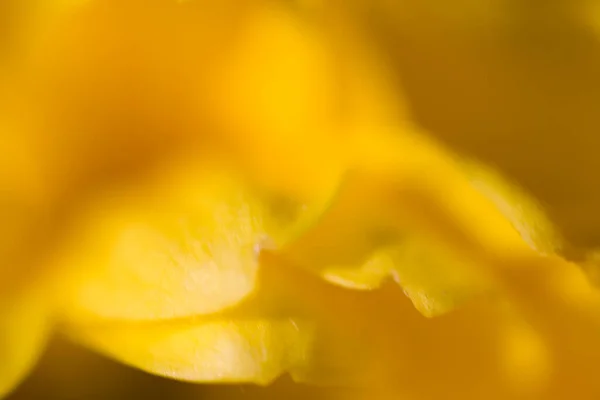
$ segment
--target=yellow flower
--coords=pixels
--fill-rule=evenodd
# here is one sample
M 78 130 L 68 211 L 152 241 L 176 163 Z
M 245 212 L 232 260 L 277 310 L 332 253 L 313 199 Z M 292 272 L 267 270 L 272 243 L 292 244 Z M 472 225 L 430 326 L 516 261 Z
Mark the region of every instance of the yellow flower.
M 7 150 L 1 165 L 3 212 L 0 323 L 5 339 L 1 344 L 0 395 L 8 393 L 34 363 L 52 327 L 78 342 L 128 364 L 158 375 L 194 382 L 252 382 L 265 385 L 285 373 L 304 383 L 373 386 L 380 394 L 420 399 L 454 397 L 458 398 L 596 398 L 600 391 L 594 372 L 600 361 L 598 295 L 581 268 L 563 258 L 570 246 L 531 196 L 470 155 L 454 154 L 413 121 L 395 86 L 396 73 L 361 18 L 360 7 L 341 9 L 319 3 L 207 2 L 89 0 L 83 4 L 61 3 L 35 20 L 36 31 L 19 42 L 24 51 L 7 62 L 4 90 L 1 140 Z M 448 16 L 448 20 L 475 30 L 470 14 L 434 14 L 425 6 L 390 12 L 394 15 Z M 422 87 L 407 90 L 418 121 L 430 127 L 418 108 Z M 478 18 L 494 16 L 487 7 Z

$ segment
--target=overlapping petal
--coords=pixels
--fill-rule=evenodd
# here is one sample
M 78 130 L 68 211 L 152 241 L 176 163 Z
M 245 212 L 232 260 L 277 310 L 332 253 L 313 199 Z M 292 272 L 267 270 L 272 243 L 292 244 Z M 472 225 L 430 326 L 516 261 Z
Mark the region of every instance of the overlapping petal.
M 150 179 L 148 184 L 136 186 L 128 190 L 109 190 L 92 201 L 74 228 L 75 236 L 66 248 L 63 266 L 70 272 L 65 280 L 65 296 L 69 318 L 78 321 L 89 319 L 138 320 L 176 318 L 215 313 L 235 305 L 254 291 L 259 267 L 258 256 L 262 248 L 275 245 L 284 240 L 288 226 L 294 217 L 292 204 L 288 210 L 265 192 L 254 189 L 234 174 L 215 170 L 210 165 L 199 163 L 195 165 L 185 164 Z
M 600 328 L 598 295 L 578 266 L 559 258 L 563 242 L 536 202 L 487 168 L 457 157 L 407 120 L 402 99 L 393 91 L 393 75 L 351 14 L 320 7 L 312 20 L 296 15 L 285 5 L 255 3 L 209 7 L 205 2 L 129 1 L 120 6 L 114 1 L 92 2 L 69 15 L 31 55 L 27 68 L 41 85 L 25 91 L 50 120 L 34 145 L 47 150 L 49 174 L 37 165 L 31 183 L 50 175 L 53 189 L 50 216 L 62 203 L 72 234 L 56 261 L 65 276 L 60 286 L 62 325 L 72 338 L 119 360 L 152 373 L 183 380 L 268 383 L 284 372 L 306 382 L 378 385 L 407 396 L 438 399 L 450 392 L 462 398 L 510 398 L 522 394 L 561 398 L 578 378 L 581 397 L 600 394 L 592 372 L 600 359 L 595 343 Z M 34 296 L 15 303 L 18 312 L 1 312 L 8 366 L 0 372 L 0 395 L 22 376 L 40 350 L 47 327 L 47 305 Z M 491 5 L 471 15 L 434 10 L 426 3 L 416 14 L 489 21 Z M 30 189 L 6 174 L 9 187 Z M 17 218 L 12 231 L 33 229 Z M 22 165 L 18 154 L 6 164 Z M 19 140 L 7 142 L 21 150 Z

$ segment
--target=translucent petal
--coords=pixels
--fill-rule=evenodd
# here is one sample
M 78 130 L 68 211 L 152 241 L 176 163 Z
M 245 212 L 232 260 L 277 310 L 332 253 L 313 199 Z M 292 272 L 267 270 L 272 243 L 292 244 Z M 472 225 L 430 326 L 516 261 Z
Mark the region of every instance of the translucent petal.
M 210 313 L 232 305 L 252 291 L 256 264 L 252 251 L 269 237 L 278 244 L 284 242 L 262 224 L 268 223 L 270 210 L 263 210 L 259 199 L 241 200 L 226 210 L 230 195 L 224 192 L 197 206 L 188 201 L 186 210 L 176 214 L 177 218 L 194 219 L 181 226 L 183 221 L 160 217 L 165 210 L 134 211 L 141 203 L 100 205 L 92 213 L 90 225 L 98 224 L 100 233 L 92 228 L 88 229 L 90 242 L 104 241 L 100 244 L 80 245 L 76 256 L 66 263 L 73 265 L 110 265 L 111 274 L 84 278 L 87 284 L 72 284 L 76 293 L 68 308 L 73 312 L 79 308 L 94 310 L 91 314 L 104 318 L 169 318 L 201 313 Z M 320 214 L 323 201 L 328 201 L 337 182 L 340 164 L 337 155 L 345 159 L 346 153 L 337 145 L 344 142 L 337 119 L 331 115 L 330 92 L 322 83 L 332 76 L 329 67 L 346 65 L 333 62 L 326 51 L 332 43 L 323 33 L 275 7 L 262 10 L 247 21 L 247 35 L 242 35 L 219 79 L 214 79 L 216 93 L 225 96 L 214 103 L 223 107 L 216 113 L 229 123 L 234 123 L 234 144 L 251 157 L 258 157 L 259 163 L 268 163 L 269 171 L 284 178 L 284 185 L 272 185 L 288 194 L 285 186 L 290 184 L 299 189 L 311 199 L 304 221 L 311 221 L 315 211 Z M 365 61 L 347 47 L 352 65 L 347 83 L 353 88 L 347 115 L 360 114 L 363 127 L 370 117 L 377 115 L 377 121 L 385 121 L 393 111 L 387 110 L 388 102 L 368 101 L 382 96 L 384 83 L 374 84 L 378 64 Z M 164 201 L 161 207 L 166 208 L 171 201 L 179 207 L 180 198 L 189 198 L 192 190 L 203 193 L 213 189 L 193 188 L 194 183 L 184 183 L 190 187 L 177 192 L 168 184 L 156 190 Z M 211 254 L 190 245 L 198 236 L 217 236 L 222 243 L 234 237 L 242 241 Z M 211 206 L 228 214 L 229 227 L 215 220 Z M 254 227 L 235 226 L 234 217 L 240 212 Z M 290 166 L 295 160 L 312 171 L 298 171 Z M 325 176 L 331 162 L 336 165 L 333 179 Z M 354 125 L 341 118 L 348 130 Z M 238 238 L 238 229 L 249 237 Z M 231 183 L 228 190 L 235 192 L 235 183 Z M 108 290 L 105 285 L 108 279 L 109 285 L 117 291 Z M 108 261 L 102 255 L 112 251 Z M 196 233 L 195 228 L 212 231 Z M 85 313 L 80 310 L 76 313 L 80 319 Z M 322 152 L 322 157 L 314 156 L 313 152 Z M 307 186 L 294 180 L 306 180 Z M 246 271 L 238 275 L 238 267 Z M 162 222 L 147 222 L 156 218 Z M 309 131 L 315 136 L 305 137 Z M 154 249 L 149 257 L 148 248 Z
M 442 164 L 433 150 L 422 157 L 423 170 L 408 165 L 395 172 L 350 174 L 337 195 L 320 218 L 281 249 L 282 256 L 291 262 L 317 271 L 328 280 L 354 288 L 370 288 L 378 286 L 390 274 L 397 279 L 418 308 L 426 315 L 434 315 L 448 311 L 463 301 L 490 288 L 477 264 L 492 254 L 526 250 L 526 243 L 512 223 L 488 196 L 497 201 L 505 198 L 491 196 L 500 181 L 485 181 L 489 190 L 485 196 L 471 185 L 466 174 L 462 176 L 457 164 Z M 405 201 L 419 191 L 419 202 Z M 446 180 L 430 174 L 438 168 Z M 525 224 L 520 224 L 521 233 L 529 233 Z M 452 222 L 443 220 L 434 221 L 430 218 L 450 218 Z M 407 152 L 405 147 L 397 157 Z M 396 173 L 407 178 L 395 178 Z M 427 200 L 436 203 L 426 206 Z M 408 157 L 417 157 L 413 151 Z M 517 205 L 526 208 L 526 202 Z M 484 243 L 485 250 L 480 248 L 480 243 Z M 472 254 L 474 248 L 480 255 Z M 433 207 L 434 213 L 429 212 L 429 207 Z M 475 212 L 468 215 L 465 210 Z M 454 173 L 447 173 L 454 167 Z
M 492 286 L 479 274 L 477 269 L 467 260 L 458 256 L 450 249 L 442 245 L 433 245 L 424 241 L 415 238 L 405 240 L 402 244 L 388 251 L 394 261 L 393 276 L 416 307 L 424 315 L 430 317 L 443 314 L 450 311 L 476 296 L 491 290 Z
M 253 382 L 261 384 L 268 384 L 283 373 L 306 360 L 312 336 L 312 327 L 300 321 L 289 319 L 279 321 L 275 320 L 249 320 L 219 320 L 215 321 L 158 326 L 95 328 L 77 332 L 78 340 L 125 363 L 142 369 L 148 372 L 180 380 L 200 382 Z
M 504 398 L 514 390 L 509 375 L 497 373 L 505 358 L 500 356 L 501 336 L 499 332 L 502 322 L 490 308 L 480 307 L 441 320 L 426 320 L 419 316 L 409 304 L 399 304 L 387 295 L 362 298 L 347 297 L 345 304 L 337 297 L 329 298 L 337 307 L 328 311 L 329 320 L 320 320 L 317 331 L 312 323 L 306 325 L 288 320 L 240 321 L 221 320 L 184 327 L 178 323 L 167 323 L 158 328 L 148 325 L 131 327 L 94 328 L 78 333 L 81 341 L 121 361 L 149 372 L 177 379 L 204 382 L 251 382 L 266 384 L 282 373 L 289 372 L 297 381 L 331 385 L 383 387 L 405 394 L 410 393 L 415 396 L 438 395 L 448 390 L 474 398 L 493 389 L 492 398 Z M 353 302 L 359 298 L 364 304 L 357 308 Z M 435 378 L 436 385 L 426 384 Z
M 490 289 L 490 283 L 482 276 L 478 263 L 486 263 L 487 257 L 504 254 L 527 253 L 528 247 L 542 254 L 552 254 L 561 249 L 562 241 L 538 204 L 520 189 L 510 184 L 491 169 L 446 153 L 416 136 L 413 141 L 401 141 L 402 146 L 383 137 L 381 147 L 377 147 L 377 137 L 373 135 L 370 142 L 372 147 L 362 146 L 358 151 L 367 167 L 380 169 L 387 172 L 358 172 L 350 174 L 320 219 L 315 217 L 282 251 L 294 263 L 318 270 L 327 280 L 352 288 L 376 288 L 388 275 L 393 275 L 401 284 L 418 309 L 430 316 L 446 312 L 474 295 Z M 398 191 L 396 201 L 387 197 Z M 410 220 L 420 214 L 420 222 Z M 448 220 L 432 221 L 440 217 Z
M 461 258 L 443 246 L 433 244 L 415 237 L 400 239 L 401 244 L 386 246 L 373 252 L 371 256 L 362 264 L 354 268 L 334 267 L 324 269 L 321 274 L 328 281 L 349 288 L 362 290 L 375 289 L 379 287 L 385 282 L 393 279 L 399 284 L 418 310 L 427 317 L 443 314 L 461 305 L 466 301 L 491 289 L 491 285 L 485 280 L 469 262 Z
M 519 233 L 525 242 L 540 253 L 549 254 L 560 252 L 563 247 L 563 240 L 545 213 L 540 203 L 516 185 L 509 182 L 493 169 L 471 161 L 463 160 L 462 162 L 466 176 L 476 190 L 492 201 L 503 215 L 507 218 Z
M 80 320 L 72 321 L 68 326 L 68 333 L 76 340 L 131 365 L 153 373 L 183 380 L 219 382 L 254 382 L 264 384 L 268 383 L 281 374 L 318 369 L 329 362 L 329 356 L 313 360 L 316 321 L 329 318 L 331 312 L 324 304 L 341 296 L 341 301 L 348 297 L 353 298 L 353 294 L 327 284 L 317 277 L 304 271 L 269 262 L 260 272 L 258 286 L 259 290 L 236 306 L 217 314 L 152 322 L 111 321 L 105 320 L 99 325 Z M 319 375 L 325 382 L 331 378 L 324 369 Z M 331 374 L 339 374 L 337 368 Z M 305 296 L 307 292 L 311 293 L 310 297 Z
M 193 315 L 213 313 L 234 305 L 254 291 L 256 276 L 259 266 L 257 256 L 262 246 L 277 242 L 283 238 L 282 214 L 270 207 L 269 198 L 253 190 L 242 180 L 224 170 L 217 171 L 206 165 L 194 166 L 185 163 L 166 171 L 164 175 L 154 176 L 145 184 L 124 191 L 118 190 L 108 192 L 91 203 L 74 229 L 72 241 L 65 248 L 65 257 L 62 262 L 67 268 L 64 296 L 66 312 L 69 318 L 79 321 L 89 319 L 118 319 L 137 320 L 175 318 Z
M 427 394 L 451 390 L 463 393 L 481 393 L 493 384 L 494 390 L 505 394 L 511 385 L 497 371 L 504 358 L 498 358 L 499 328 L 508 322 L 493 302 L 486 301 L 437 319 L 424 319 L 395 286 L 387 286 L 377 291 L 351 291 L 324 283 L 317 277 L 302 271 L 275 264 L 266 270 L 267 276 L 256 295 L 263 300 L 254 299 L 229 312 L 218 315 L 148 323 L 105 323 L 101 325 L 71 326 L 71 333 L 75 339 L 116 359 L 149 372 L 178 379 L 206 382 L 247 382 L 268 383 L 281 373 L 289 373 L 298 381 L 320 384 L 390 388 L 400 393 Z M 427 385 L 428 379 L 435 379 L 440 385 Z

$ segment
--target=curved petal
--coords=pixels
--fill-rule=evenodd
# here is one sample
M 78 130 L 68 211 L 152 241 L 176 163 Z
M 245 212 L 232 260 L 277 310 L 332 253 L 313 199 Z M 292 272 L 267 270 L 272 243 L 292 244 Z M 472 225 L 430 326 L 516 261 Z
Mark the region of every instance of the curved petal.
M 474 163 L 448 161 L 440 162 L 447 156 L 432 149 L 419 161 L 418 151 L 428 151 L 426 147 L 416 147 L 412 153 L 409 146 L 398 150 L 396 157 L 409 154 L 399 165 L 405 165 L 409 156 L 424 165 L 419 169 L 407 165 L 396 172 L 350 174 L 337 195 L 319 219 L 281 249 L 282 256 L 291 262 L 317 271 L 329 280 L 354 288 L 373 288 L 391 275 L 397 279 L 419 309 L 426 315 L 434 315 L 445 312 L 477 293 L 488 290 L 490 285 L 477 267 L 477 263 L 486 263 L 485 258 L 495 254 L 526 252 L 528 247 L 541 253 L 553 252 L 560 244 L 551 226 L 534 202 L 495 174 Z M 465 251 L 465 239 L 477 246 L 484 245 L 485 250 L 474 258 L 471 250 Z M 440 221 L 434 222 L 429 219 L 439 213 L 450 212 L 449 216 L 454 222 Z M 433 213 L 421 208 L 429 201 L 436 203 Z M 421 191 L 431 197 L 405 201 Z M 420 221 L 410 220 L 421 213 Z M 406 176 L 403 180 L 395 175 Z
M 65 258 L 62 262 L 66 266 L 64 299 L 65 313 L 69 319 L 78 321 L 101 319 L 143 320 L 173 318 L 214 313 L 236 304 L 253 292 L 259 266 L 258 255 L 261 247 L 282 240 L 286 226 L 282 208 L 269 203 L 269 198 L 252 189 L 242 180 L 223 170 L 217 171 L 204 164 L 197 167 L 184 163 L 183 167 L 176 166 L 162 176 L 149 178 L 150 183 L 136 187 L 129 191 L 110 191 L 89 207 L 75 228 L 71 244 L 65 248 Z
M 303 322 L 291 319 L 279 320 L 220 320 L 208 322 L 188 323 L 180 325 L 158 327 L 146 326 L 135 328 L 95 328 L 77 332 L 77 340 L 125 363 L 139 368 L 148 372 L 180 380 L 199 382 L 253 382 L 261 384 L 268 384 L 283 373 L 306 359 L 312 336 L 312 326 Z
M 70 332 L 73 338 L 118 360 L 152 373 L 177 379 L 202 382 L 250 382 L 265 384 L 284 373 L 288 373 L 297 381 L 319 384 L 385 388 L 396 394 L 434 397 L 449 391 L 463 394 L 463 398 L 478 398 L 491 389 L 498 399 L 508 398 L 524 384 L 517 379 L 512 380 L 511 369 L 520 362 L 515 351 L 505 355 L 504 332 L 513 323 L 511 315 L 493 301 L 479 302 L 437 319 L 424 319 L 395 286 L 387 286 L 377 291 L 351 291 L 322 283 L 318 278 L 302 272 L 282 271 L 273 268 L 273 286 L 263 288 L 268 291 L 278 288 L 282 291 L 275 297 L 268 297 L 252 312 L 245 308 L 226 314 L 155 323 L 118 323 L 99 326 L 74 326 Z M 280 309 L 289 317 L 268 315 L 291 297 L 299 309 Z M 543 356 L 532 353 L 531 363 L 545 363 Z M 534 335 L 530 341 L 537 344 L 538 338 Z
M 513 226 L 528 245 L 533 249 L 543 254 L 554 254 L 563 250 L 564 244 L 562 239 L 543 209 L 540 203 L 521 188 L 514 184 L 509 182 L 493 169 L 482 164 L 467 160 L 460 160 L 466 177 L 474 188 L 496 205 L 498 209 Z
M 322 307 L 315 303 L 305 304 L 299 295 L 309 288 L 314 295 L 313 300 L 331 299 L 328 289 L 321 280 L 302 271 L 296 271 L 274 265 L 261 272 L 259 285 L 261 289 L 235 307 L 217 314 L 159 321 L 138 322 L 124 321 L 104 321 L 100 325 L 78 320 L 69 322 L 67 332 L 73 339 L 128 364 L 152 373 L 177 379 L 204 382 L 251 382 L 267 384 L 283 373 L 290 372 L 307 363 L 311 356 L 315 325 L 306 316 Z
M 416 239 L 407 239 L 404 243 L 389 251 L 394 261 L 393 277 L 420 312 L 427 317 L 437 316 L 452 310 L 475 297 L 492 290 L 493 286 L 480 275 L 469 259 L 462 258 L 447 247 L 442 245 L 435 245 Z

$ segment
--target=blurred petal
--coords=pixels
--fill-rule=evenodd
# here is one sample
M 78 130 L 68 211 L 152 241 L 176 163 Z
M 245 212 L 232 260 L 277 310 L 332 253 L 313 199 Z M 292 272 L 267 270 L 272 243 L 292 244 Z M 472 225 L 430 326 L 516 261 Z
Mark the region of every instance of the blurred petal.
M 293 193 L 305 196 L 330 190 L 330 186 L 335 183 L 342 167 L 340 158 L 345 153 L 333 151 L 340 138 L 340 132 L 332 131 L 331 112 L 336 109 L 334 67 L 327 37 L 319 30 L 298 18 L 281 6 L 275 4 L 258 9 L 245 23 L 237 41 L 228 52 L 223 65 L 216 71 L 212 86 L 207 95 L 211 101 L 209 105 L 225 134 L 234 135 L 225 137 L 226 143 L 245 164 L 263 181 Z
M 542 9 L 536 1 L 485 0 L 479 1 L 464 0 L 446 7 L 441 0 L 403 2 L 385 1 L 367 2 L 372 12 L 360 15 L 372 17 L 370 27 L 390 56 L 403 83 L 403 89 L 419 124 L 449 147 L 492 166 L 527 191 L 542 204 L 548 216 L 567 243 L 584 250 L 598 246 L 600 220 L 595 209 L 600 200 L 600 173 L 600 160 L 597 156 L 600 121 L 595 105 L 599 102 L 600 41 L 589 25 L 594 25 L 597 1 L 552 1 Z
M 47 250 L 59 236 L 57 221 L 56 199 L 53 182 L 48 175 L 47 165 L 42 161 L 44 150 L 36 136 L 39 115 L 29 105 L 20 91 L 19 85 L 7 76 L 0 76 L 0 146 L 2 153 L 0 164 L 0 219 L 3 223 L 0 233 L 0 299 L 14 295 L 37 279 L 42 268 L 46 266 Z
M 600 384 L 593 374 L 600 364 L 600 349 L 597 338 L 600 333 L 600 292 L 590 284 L 589 280 L 578 266 L 556 257 L 518 257 L 509 264 L 508 260 L 499 263 L 495 269 L 496 276 L 501 283 L 508 299 L 543 340 L 551 359 L 552 366 L 545 390 L 549 399 L 560 399 L 568 395 L 573 395 L 579 398 L 596 398 L 600 393 Z
M 329 13 L 317 7 L 317 13 L 294 13 L 282 5 L 272 5 L 258 9 L 244 24 L 237 40 L 224 58 L 224 64 L 217 67 L 212 84 L 207 92 L 208 108 L 234 161 L 240 163 L 242 169 L 264 184 L 306 202 L 329 202 L 345 171 L 352 166 L 352 151 L 357 140 L 370 137 L 375 129 L 383 129 L 393 123 L 406 121 L 405 105 L 401 96 L 393 90 L 387 65 L 357 24 L 343 13 Z
M 50 328 L 50 304 L 45 295 L 28 291 L 21 293 L 19 297 L 2 298 L 0 304 L 0 360 L 0 397 L 5 396 L 18 384 L 34 365 L 43 350 Z
M 138 1 L 88 0 L 64 13 L 59 23 L 53 24 L 28 47 L 28 56 L 19 71 L 21 90 L 28 95 L 29 106 L 37 111 L 36 120 L 40 121 L 35 140 L 43 150 L 38 156 L 43 162 L 47 177 L 64 202 L 76 202 L 100 185 L 137 178 L 148 169 L 193 148 L 200 154 L 204 152 L 209 129 L 204 119 L 205 112 L 200 105 L 206 91 L 207 70 L 217 63 L 248 8 L 244 1 L 190 2 L 183 4 L 173 0 Z

